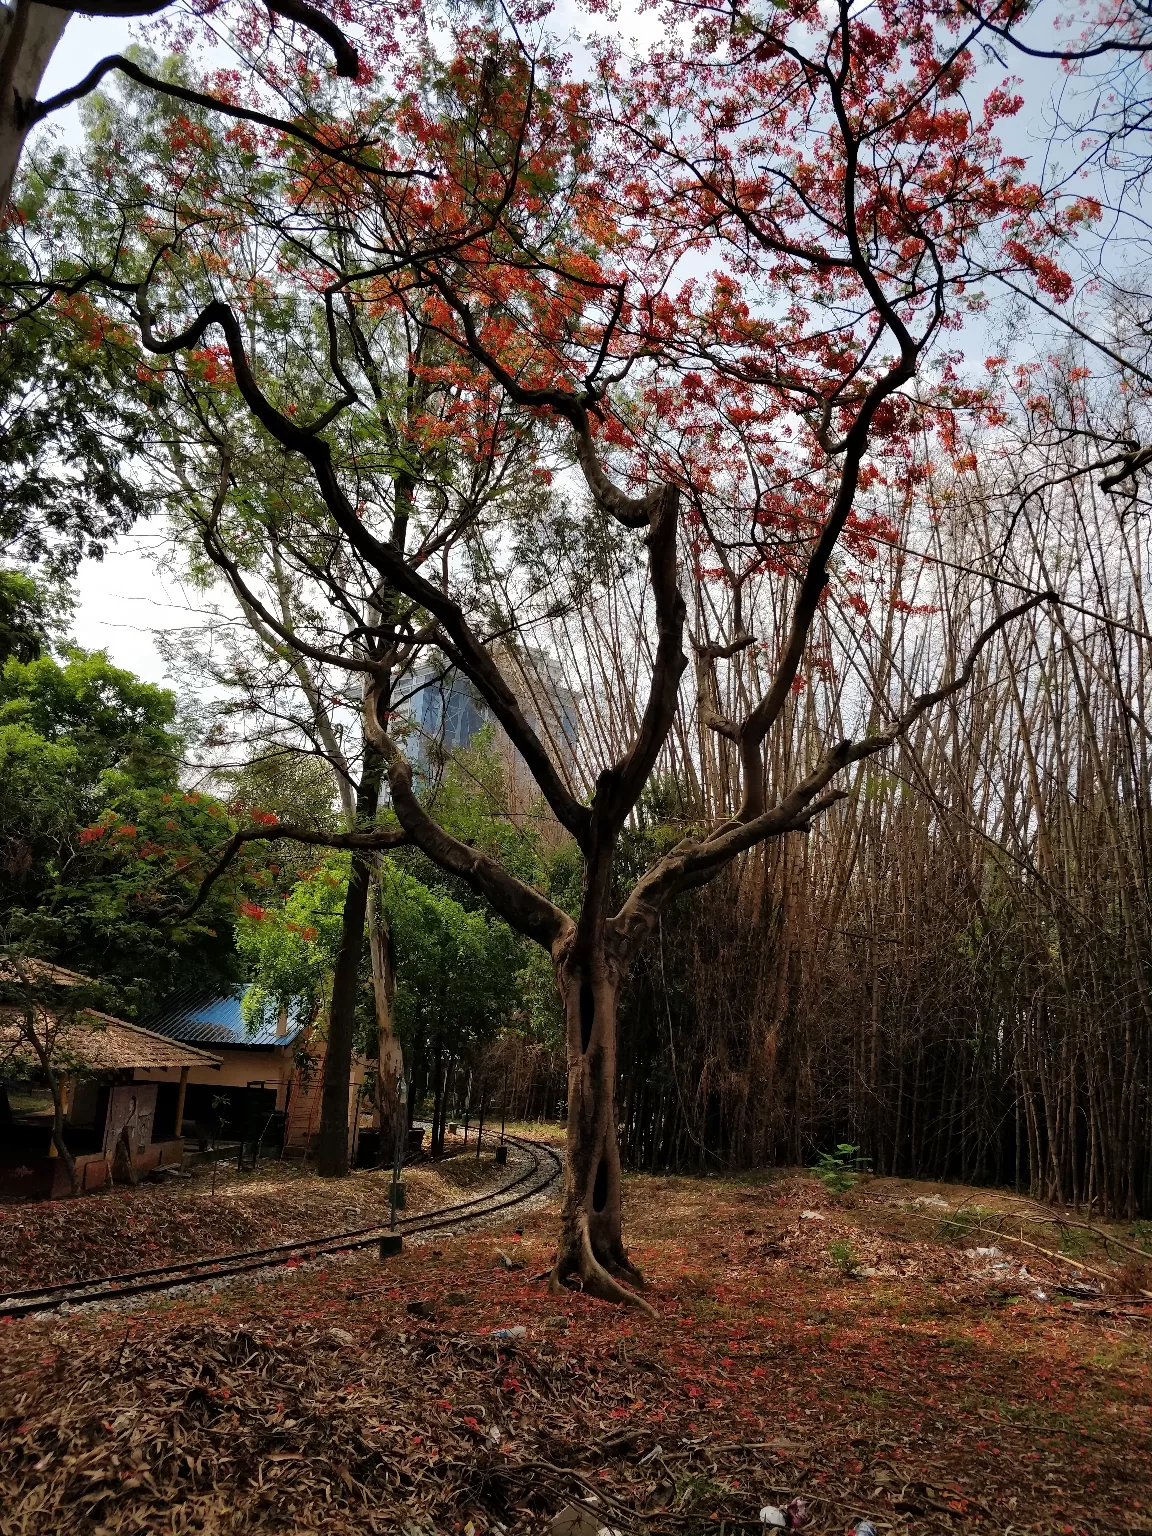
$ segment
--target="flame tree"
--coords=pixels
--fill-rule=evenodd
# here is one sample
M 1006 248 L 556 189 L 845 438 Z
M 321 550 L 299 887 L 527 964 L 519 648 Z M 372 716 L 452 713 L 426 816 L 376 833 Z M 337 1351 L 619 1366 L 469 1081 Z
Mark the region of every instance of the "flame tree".
M 986 406 L 946 346 L 979 269 L 1022 270 L 1060 301 L 1068 283 L 1049 252 L 1085 210 L 1050 208 L 996 140 L 997 122 L 1020 106 L 1003 88 L 977 92 L 972 48 L 980 29 L 961 9 L 897 0 L 859 10 L 787 0 L 770 6 L 669 6 L 664 42 L 648 58 L 626 61 L 606 46 L 581 80 L 545 45 L 480 27 L 455 33 L 453 54 L 413 53 L 376 97 L 378 174 L 257 128 L 230 129 L 224 148 L 250 159 L 241 178 L 220 175 L 220 143 L 191 118 L 152 165 L 116 166 L 130 151 L 123 121 L 107 139 L 110 173 L 73 190 L 37 257 L 55 294 L 79 295 L 146 354 L 149 376 L 184 394 L 199 424 L 194 473 L 218 488 L 204 531 L 205 550 L 226 571 L 230 556 L 215 530 L 234 492 L 225 422 L 237 419 L 306 482 L 328 555 L 314 570 L 335 609 L 358 618 L 321 646 L 246 595 L 283 645 L 363 677 L 363 731 L 383 763 L 391 810 L 355 834 L 364 848 L 407 840 L 477 890 L 509 924 L 549 952 L 566 1019 L 569 1089 L 567 1180 L 553 1282 L 647 1307 L 624 1244 L 614 1096 L 618 987 L 667 905 L 767 839 L 805 832 L 844 792 L 836 781 L 848 766 L 885 750 L 927 709 L 965 685 L 980 651 L 1038 595 L 971 636 L 965 663 L 898 713 L 873 700 L 872 728 L 816 749 L 782 795 L 767 796 L 766 751 L 790 728 L 816 621 L 845 562 L 864 559 L 884 523 L 877 491 L 915 499 L 926 432 L 962 455 L 965 416 Z M 381 378 L 376 340 L 384 331 L 435 343 L 405 356 L 406 390 L 434 379 L 453 406 L 405 436 L 405 506 L 426 530 L 445 514 L 436 455 L 448 434 L 453 463 L 494 464 L 509 439 L 532 444 L 538 478 L 580 488 L 604 526 L 644 556 L 650 666 L 630 737 L 583 785 L 523 703 L 507 665 L 513 637 L 534 622 L 531 581 L 498 613 L 482 574 L 518 543 L 468 510 L 437 560 L 391 536 L 397 496 L 365 472 L 380 437 L 371 424 Z M 417 789 L 392 691 L 397 665 L 415 651 L 464 675 L 508 737 L 583 861 L 582 899 L 573 917 L 490 855 L 450 835 Z M 613 868 L 621 836 L 684 711 L 695 708 L 729 763 L 724 813 L 689 830 L 617 899 Z M 747 631 L 741 595 L 750 581 L 775 585 L 782 622 L 772 634 Z M 350 594 L 366 575 L 373 600 L 357 607 Z M 83 259 L 68 232 L 83 227 L 89 240 Z M 216 879 L 240 846 L 234 839 L 211 876 Z

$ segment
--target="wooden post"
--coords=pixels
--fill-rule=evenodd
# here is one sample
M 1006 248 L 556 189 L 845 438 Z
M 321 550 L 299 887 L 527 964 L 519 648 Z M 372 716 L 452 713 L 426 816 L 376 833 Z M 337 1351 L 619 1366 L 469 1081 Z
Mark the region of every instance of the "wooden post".
M 187 1065 L 180 1069 L 174 1136 L 179 1139 L 182 1135 L 187 1083 L 190 1069 Z

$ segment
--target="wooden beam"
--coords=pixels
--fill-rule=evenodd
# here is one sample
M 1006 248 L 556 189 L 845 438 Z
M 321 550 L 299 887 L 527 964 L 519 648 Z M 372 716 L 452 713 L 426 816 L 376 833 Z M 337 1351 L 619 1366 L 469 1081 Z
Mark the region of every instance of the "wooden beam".
M 181 1068 L 179 1081 L 174 1134 L 178 1138 L 182 1136 L 182 1132 L 186 1091 L 190 1067 L 185 1066 Z

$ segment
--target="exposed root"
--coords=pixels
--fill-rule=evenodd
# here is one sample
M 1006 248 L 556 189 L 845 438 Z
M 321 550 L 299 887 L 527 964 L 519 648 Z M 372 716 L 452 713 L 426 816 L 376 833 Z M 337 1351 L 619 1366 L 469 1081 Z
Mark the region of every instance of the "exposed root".
M 635 1290 L 644 1291 L 647 1287 L 642 1272 L 632 1263 L 622 1249 L 618 1249 L 600 1261 L 603 1267 L 618 1280 Z
M 582 1228 L 578 1257 L 570 1252 L 559 1255 L 549 1281 L 549 1290 L 556 1295 L 564 1289 L 564 1281 L 570 1276 L 576 1276 L 580 1281 L 584 1293 L 609 1302 L 635 1307 L 651 1318 L 656 1319 L 658 1314 L 648 1301 L 619 1281 L 594 1255 L 586 1224 Z M 628 1268 L 642 1286 L 642 1276 L 629 1264 Z M 617 1269 L 624 1266 L 612 1265 Z

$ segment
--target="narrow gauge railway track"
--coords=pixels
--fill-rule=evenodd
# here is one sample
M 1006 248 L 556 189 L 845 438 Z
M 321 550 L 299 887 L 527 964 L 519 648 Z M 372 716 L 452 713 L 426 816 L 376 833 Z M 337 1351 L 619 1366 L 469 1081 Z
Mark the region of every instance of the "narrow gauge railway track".
M 371 1246 L 393 1230 L 387 1221 L 358 1229 L 170 1265 L 9 1292 L 0 1298 L 0 1318 L 16 1317 L 104 1301 L 117 1301 L 135 1296 L 219 1280 L 295 1262 L 306 1262 Z M 506 1142 L 526 1154 L 527 1162 L 508 1182 L 482 1195 L 428 1212 L 398 1218 L 395 1230 L 407 1236 L 454 1227 L 519 1207 L 549 1188 L 562 1170 L 562 1157 L 550 1146 L 507 1135 Z

